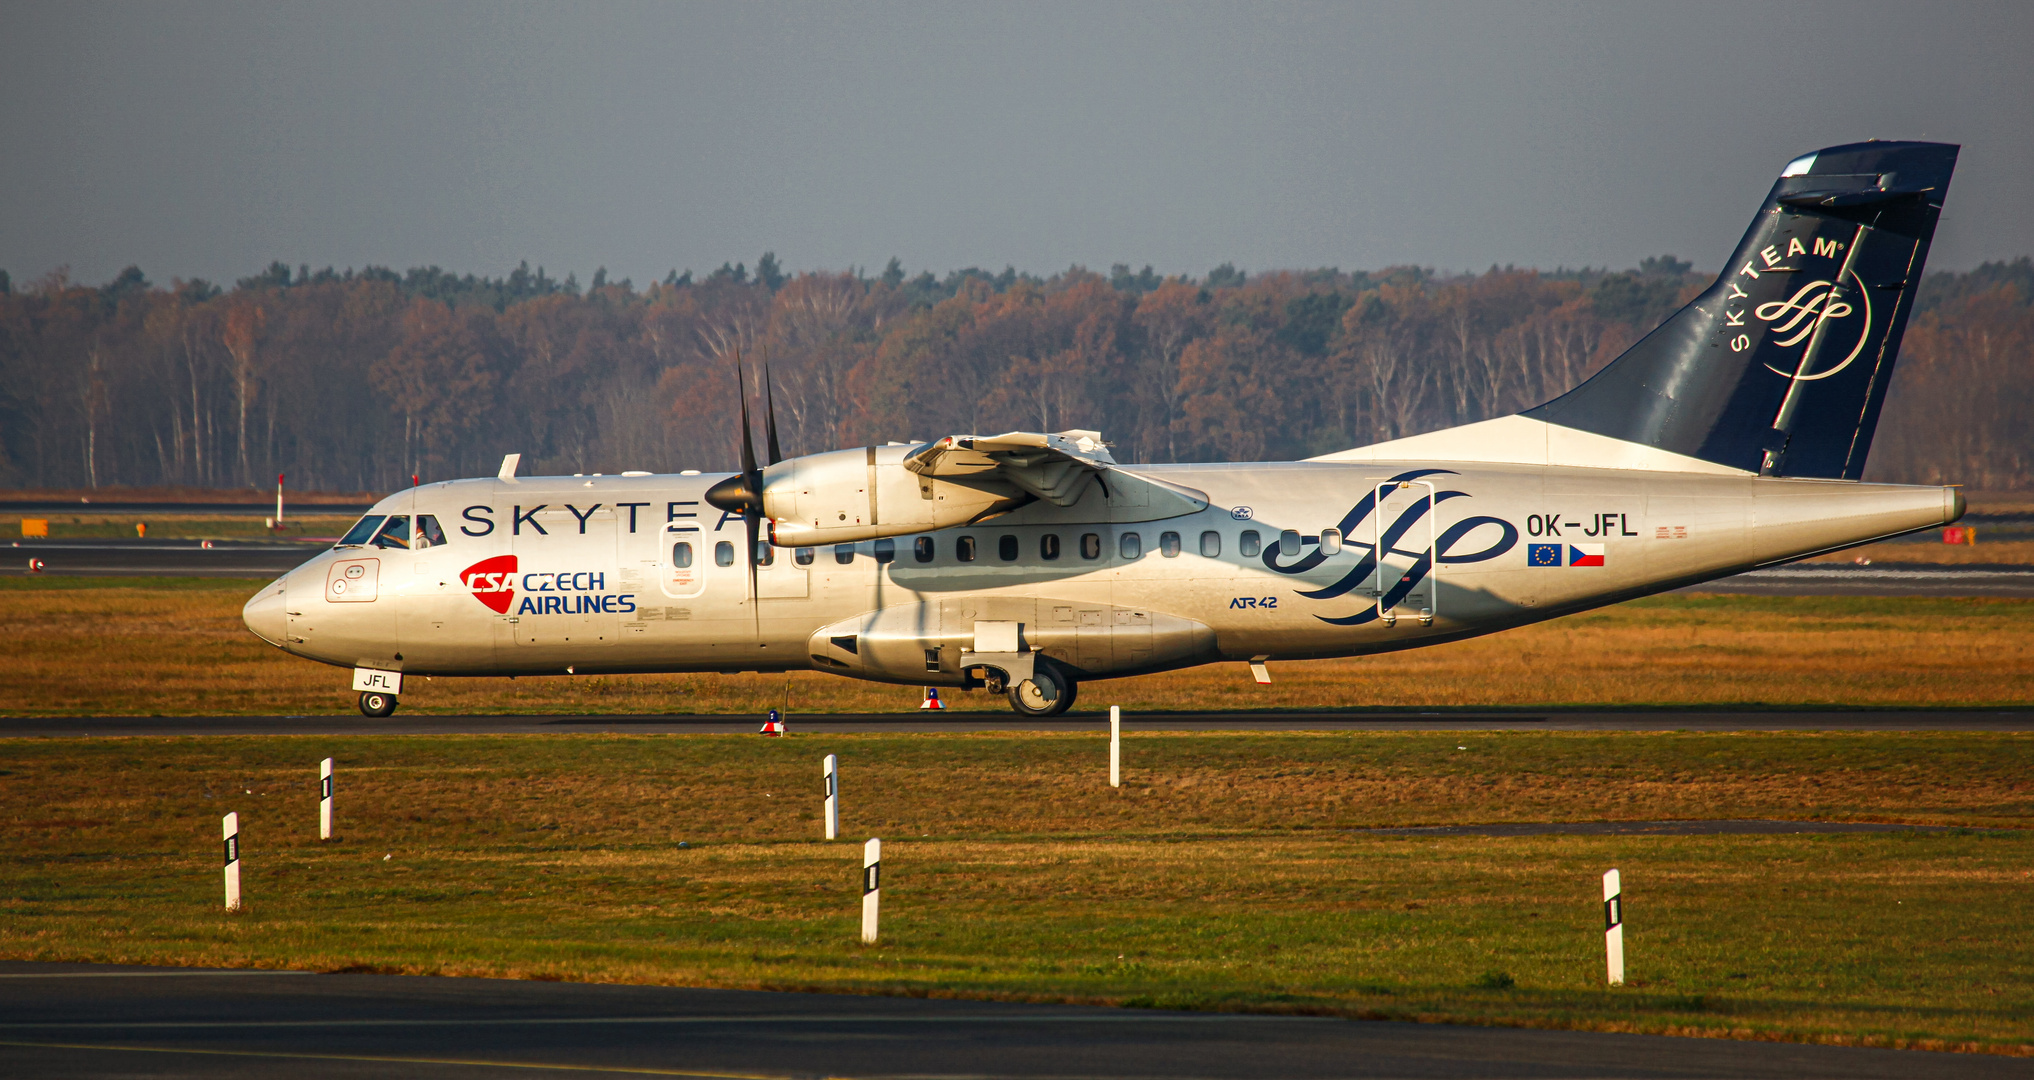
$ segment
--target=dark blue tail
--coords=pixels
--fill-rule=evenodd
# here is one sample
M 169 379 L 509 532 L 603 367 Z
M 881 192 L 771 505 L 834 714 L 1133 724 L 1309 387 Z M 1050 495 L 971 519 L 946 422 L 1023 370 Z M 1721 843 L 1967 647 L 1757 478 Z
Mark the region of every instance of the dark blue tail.
M 1580 387 L 1524 415 L 1767 475 L 1855 479 L 1861 476 L 1926 256 L 1960 148 L 1943 144 L 1876 141 L 1828 148 L 1795 160 L 1782 174 L 1725 270 L 1708 290 Z

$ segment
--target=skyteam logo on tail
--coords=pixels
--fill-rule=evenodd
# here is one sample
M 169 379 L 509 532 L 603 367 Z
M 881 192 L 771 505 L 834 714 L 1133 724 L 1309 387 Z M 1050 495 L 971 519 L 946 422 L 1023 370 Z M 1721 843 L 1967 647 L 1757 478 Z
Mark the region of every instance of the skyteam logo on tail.
M 1746 315 L 1768 325 L 1770 339 L 1759 359 L 1768 370 L 1796 382 L 1822 381 L 1843 372 L 1863 354 L 1871 337 L 1873 310 L 1870 293 L 1856 273 L 1843 265 L 1847 241 L 1810 237 L 1812 248 L 1797 237 L 1789 237 L 1783 251 L 1779 244 L 1770 245 L 1744 264 L 1730 280 L 1725 314 L 1727 327 L 1748 327 Z M 1821 261 L 1827 268 L 1818 277 L 1796 285 L 1810 260 Z M 1733 351 L 1742 352 L 1754 345 L 1751 333 L 1738 333 L 1729 340 Z M 1755 291 L 1774 298 L 1753 304 Z M 1793 355 L 1773 356 L 1773 350 L 1801 350 Z M 1812 358 L 1816 371 L 1804 366 Z

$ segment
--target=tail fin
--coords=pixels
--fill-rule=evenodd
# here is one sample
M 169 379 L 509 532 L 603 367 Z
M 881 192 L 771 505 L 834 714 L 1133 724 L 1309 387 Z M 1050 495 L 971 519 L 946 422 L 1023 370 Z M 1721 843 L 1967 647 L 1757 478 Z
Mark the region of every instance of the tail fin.
M 1959 148 L 1955 145 L 1877 141 L 1828 148 L 1795 160 L 1784 170 L 1725 270 L 1703 294 L 1582 385 L 1523 415 L 1767 475 L 1854 479 L 1860 478 Z

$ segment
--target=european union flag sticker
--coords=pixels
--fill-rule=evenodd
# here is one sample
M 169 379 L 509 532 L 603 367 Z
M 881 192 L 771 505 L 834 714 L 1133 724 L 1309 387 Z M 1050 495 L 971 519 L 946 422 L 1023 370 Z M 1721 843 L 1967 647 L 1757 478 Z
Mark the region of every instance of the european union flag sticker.
M 1529 567 L 1562 567 L 1562 545 L 1557 543 L 1545 544 L 1534 543 L 1528 545 L 1527 560 Z

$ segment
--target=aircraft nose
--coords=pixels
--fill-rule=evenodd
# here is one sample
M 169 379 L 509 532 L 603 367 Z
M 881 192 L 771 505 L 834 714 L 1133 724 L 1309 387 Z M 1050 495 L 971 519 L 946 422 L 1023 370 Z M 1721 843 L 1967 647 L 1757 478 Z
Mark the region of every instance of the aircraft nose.
M 284 580 L 278 579 L 259 592 L 243 606 L 243 621 L 249 630 L 272 645 L 282 646 L 286 632 L 286 604 Z

